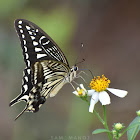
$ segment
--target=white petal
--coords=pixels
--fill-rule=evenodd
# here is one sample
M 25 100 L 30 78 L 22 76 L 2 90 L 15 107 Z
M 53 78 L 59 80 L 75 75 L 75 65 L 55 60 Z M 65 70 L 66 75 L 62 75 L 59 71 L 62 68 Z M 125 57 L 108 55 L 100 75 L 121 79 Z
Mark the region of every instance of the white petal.
M 78 96 L 78 92 L 76 91 L 72 92 L 77 96 Z
M 87 94 L 88 96 L 92 96 L 95 92 L 95 90 L 87 90 Z
M 84 89 L 86 92 L 86 90 L 83 85 L 84 84 L 80 84 L 81 89 Z
M 80 91 L 80 89 L 81 88 L 77 87 L 77 91 Z
M 83 90 L 84 88 L 83 84 L 80 84 L 80 86 Z
M 99 93 L 99 100 L 103 106 L 104 105 L 110 104 L 110 98 L 107 92 L 103 91 Z
M 94 93 L 91 98 L 93 100 L 97 103 L 99 99 L 99 93 L 95 92 Z
M 89 112 L 93 113 L 94 107 L 96 103 L 97 103 L 99 98 L 99 95 L 96 91 L 92 96 L 90 101 Z
M 111 88 L 107 88 L 107 90 L 111 92 L 113 94 L 121 98 L 125 97 L 126 96 L 128 92 L 124 90 L 117 89 Z

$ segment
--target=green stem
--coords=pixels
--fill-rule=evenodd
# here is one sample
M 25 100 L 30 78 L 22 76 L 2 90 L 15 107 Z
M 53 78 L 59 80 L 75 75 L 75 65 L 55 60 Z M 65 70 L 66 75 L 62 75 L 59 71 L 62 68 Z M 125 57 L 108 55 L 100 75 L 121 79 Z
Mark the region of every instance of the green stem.
M 104 120 L 100 117 L 99 113 L 96 112 L 94 108 L 94 113 L 96 116 L 100 121 L 104 126 Z M 89 104 L 90 106 L 90 103 Z
M 107 123 L 106 114 L 106 110 L 104 104 L 103 106 L 104 118 L 104 125 L 105 129 L 109 130 Z M 113 140 L 111 135 L 108 131 L 107 133 L 110 140 Z
M 103 125 L 105 124 L 104 120 L 100 117 L 99 113 L 96 112 L 94 108 L 94 112 L 97 117 Z
M 96 112 L 94 108 L 94 113 L 100 121 L 104 126 L 106 129 L 110 131 L 108 127 L 106 117 L 106 113 L 105 106 L 103 106 L 104 114 L 104 120 L 100 117 L 99 113 Z M 111 134 L 109 132 L 107 133 L 110 140 L 113 140 Z

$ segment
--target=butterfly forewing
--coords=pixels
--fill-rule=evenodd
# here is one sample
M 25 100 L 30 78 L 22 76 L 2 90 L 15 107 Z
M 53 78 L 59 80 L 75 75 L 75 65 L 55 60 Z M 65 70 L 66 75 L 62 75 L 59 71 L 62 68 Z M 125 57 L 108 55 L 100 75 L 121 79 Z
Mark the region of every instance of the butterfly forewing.
M 21 43 L 21 44 L 23 51 L 24 59 L 27 66 L 32 66 L 30 65 L 40 60 L 53 60 L 60 61 L 68 65 L 69 65 L 65 56 L 61 50 L 55 42 L 41 29 L 38 26 L 31 22 L 23 19 L 17 19 L 15 22 L 15 27 L 19 36 Z

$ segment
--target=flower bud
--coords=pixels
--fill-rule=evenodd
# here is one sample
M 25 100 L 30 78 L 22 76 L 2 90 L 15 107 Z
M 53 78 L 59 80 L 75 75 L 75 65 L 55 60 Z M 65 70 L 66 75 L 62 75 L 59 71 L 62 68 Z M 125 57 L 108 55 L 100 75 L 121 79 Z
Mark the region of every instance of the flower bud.
M 117 131 L 121 131 L 124 127 L 122 123 L 117 123 L 115 124 L 114 125 L 114 129 Z
M 137 116 L 139 116 L 140 118 L 140 110 L 136 112 Z

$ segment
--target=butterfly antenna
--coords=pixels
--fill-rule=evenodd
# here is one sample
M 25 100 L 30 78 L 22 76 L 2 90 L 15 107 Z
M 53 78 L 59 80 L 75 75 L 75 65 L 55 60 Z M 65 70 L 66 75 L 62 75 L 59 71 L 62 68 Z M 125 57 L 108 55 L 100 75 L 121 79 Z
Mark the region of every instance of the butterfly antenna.
M 22 112 L 15 118 L 15 122 L 27 109 L 27 105 Z
M 77 64 L 79 63 L 76 63 L 78 60 L 79 56 L 80 54 L 81 56 L 82 49 L 80 49 L 80 51 L 79 55 L 78 54 L 75 62 L 75 66 Z M 82 44 L 81 42 L 81 48 L 85 47 L 84 46 L 83 42 Z M 84 62 L 83 60 L 82 62 Z M 80 63 L 81 63 L 81 62 L 80 61 Z
M 86 60 L 84 58 L 83 60 L 75 64 L 76 65 L 80 63 L 82 63 Z

